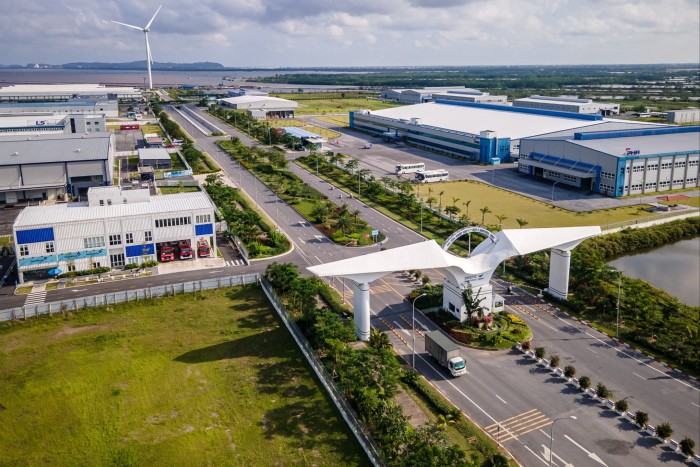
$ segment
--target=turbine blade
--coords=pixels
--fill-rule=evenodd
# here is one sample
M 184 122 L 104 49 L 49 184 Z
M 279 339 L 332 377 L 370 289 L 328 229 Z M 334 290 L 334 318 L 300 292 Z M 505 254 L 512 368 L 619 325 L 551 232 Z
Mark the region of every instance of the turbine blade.
M 121 25 L 138 30 L 143 31 L 143 28 L 136 26 L 123 23 L 115 21 L 112 20 L 111 22 Z
M 148 23 L 145 28 L 147 30 L 149 29 L 158 13 L 162 7 L 162 5 L 160 5 L 155 13 L 151 19 Z

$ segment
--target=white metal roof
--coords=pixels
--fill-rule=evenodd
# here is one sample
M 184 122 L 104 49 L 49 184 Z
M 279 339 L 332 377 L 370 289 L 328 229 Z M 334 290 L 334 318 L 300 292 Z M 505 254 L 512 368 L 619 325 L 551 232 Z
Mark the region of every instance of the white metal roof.
M 522 113 L 505 110 L 500 110 L 436 103 L 426 103 L 374 111 L 369 114 L 394 119 L 409 119 L 416 117 L 421 119 L 422 124 L 476 135 L 485 130 L 491 130 L 496 132 L 498 137 L 508 137 L 514 140 L 549 133 L 601 124 L 607 120 L 588 121 L 579 119 Z
M 521 229 L 511 229 L 503 230 L 495 234 L 497 242 L 487 239 L 473 249 L 470 257 L 462 258 L 445 251 L 433 240 L 423 242 L 306 268 L 319 277 L 346 277 L 359 283 L 370 282 L 390 273 L 403 270 L 440 268 L 449 270 L 457 277 L 461 274 L 490 276 L 495 268 L 505 259 L 515 256 L 523 255 L 544 249 L 555 248 L 570 250 L 583 240 L 600 234 L 600 227 L 596 226 L 580 227 Z
M 68 162 L 101 159 L 109 159 L 111 139 L 112 135 L 108 132 L 101 133 L 79 134 L 53 134 L 5 136 L 0 137 L 0 166 L 35 163 Z
M 284 106 L 296 108 L 298 104 L 294 101 L 289 100 L 276 97 L 251 95 L 244 95 L 240 96 L 219 99 L 219 101 L 225 102 L 232 105 L 241 106 L 246 106 L 246 108 L 261 108 L 265 107 L 265 104 L 272 104 L 276 107 Z
M 641 156 L 677 152 L 683 152 L 696 153 L 700 152 L 700 133 L 696 132 L 685 133 L 639 136 L 602 139 L 582 140 L 569 140 L 570 143 L 598 151 L 607 154 L 615 156 L 624 157 L 627 150 L 639 150 Z
M 75 94 L 80 95 L 119 94 L 140 94 L 139 89 L 132 87 L 108 87 L 98 84 L 18 84 L 2 87 L 0 87 L 0 96 L 29 95 Z
M 126 204 L 115 203 L 108 206 L 89 206 L 85 203 L 70 203 L 47 206 L 32 206 L 24 208 L 20 213 L 14 224 L 14 229 L 18 230 L 59 224 L 102 220 L 106 219 L 171 213 L 176 214 L 191 210 L 215 209 L 205 192 L 193 192 L 154 196 L 150 197 L 150 202 L 138 202 Z
M 170 156 L 166 148 L 138 148 L 138 156 L 140 160 L 170 160 Z

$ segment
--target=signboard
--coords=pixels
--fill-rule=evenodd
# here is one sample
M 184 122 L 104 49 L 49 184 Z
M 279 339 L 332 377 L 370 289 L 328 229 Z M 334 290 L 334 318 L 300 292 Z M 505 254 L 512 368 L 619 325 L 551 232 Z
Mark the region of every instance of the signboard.
M 165 179 L 170 178 L 185 176 L 189 176 L 193 175 L 193 171 L 191 170 L 185 170 L 181 171 L 165 172 L 163 175 Z
M 56 255 L 48 255 L 44 256 L 40 256 L 27 258 L 20 258 L 18 263 L 20 267 L 50 263 L 56 263 L 57 259 Z
M 58 254 L 58 261 L 67 261 L 79 259 L 84 258 L 89 258 L 108 255 L 106 249 L 98 249 L 96 250 L 87 250 L 76 252 L 64 253 Z
M 372 230 L 371 235 L 374 236 L 378 236 L 379 234 L 379 230 Z

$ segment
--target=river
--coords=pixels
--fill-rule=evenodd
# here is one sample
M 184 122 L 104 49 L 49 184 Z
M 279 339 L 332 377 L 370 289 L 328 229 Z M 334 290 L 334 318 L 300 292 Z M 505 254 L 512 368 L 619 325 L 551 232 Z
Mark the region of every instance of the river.
M 700 236 L 692 239 L 679 241 L 665 246 L 622 257 L 610 262 L 610 265 L 624 272 L 626 276 L 642 279 L 663 290 L 687 304 L 693 306 L 700 306 Z

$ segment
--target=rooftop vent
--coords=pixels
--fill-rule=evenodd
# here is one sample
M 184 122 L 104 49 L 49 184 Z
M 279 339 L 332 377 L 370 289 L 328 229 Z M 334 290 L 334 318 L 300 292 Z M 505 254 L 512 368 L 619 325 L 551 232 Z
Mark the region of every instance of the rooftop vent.
M 16 152 L 12 153 L 12 156 L 19 156 L 19 152 L 15 151 Z

